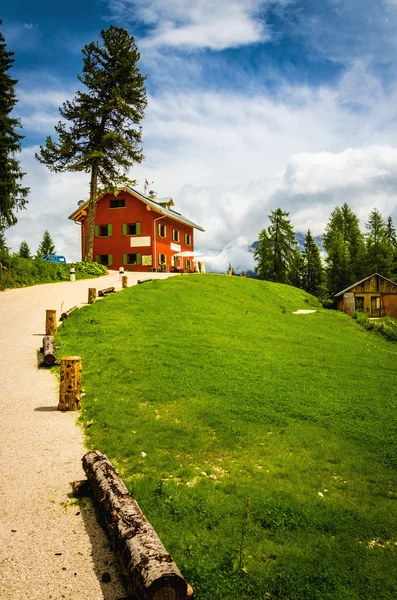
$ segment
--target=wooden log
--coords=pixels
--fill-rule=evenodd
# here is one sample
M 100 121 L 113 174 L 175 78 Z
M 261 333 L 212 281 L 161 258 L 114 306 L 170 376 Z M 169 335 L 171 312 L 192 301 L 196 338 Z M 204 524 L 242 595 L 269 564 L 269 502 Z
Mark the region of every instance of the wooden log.
M 97 503 L 105 522 L 107 530 L 120 556 L 121 562 L 127 576 L 127 580 L 132 592 L 140 599 L 151 600 L 186 600 L 187 592 L 187 584 L 173 560 L 166 550 L 152 527 L 144 516 L 136 500 L 129 494 L 128 490 L 106 455 L 98 451 L 92 451 L 83 456 L 83 467 Z
M 79 306 L 75 306 L 62 313 L 60 319 L 62 321 L 68 318 L 72 312 L 76 310 L 78 307 Z
M 81 384 L 81 374 L 82 368 L 81 364 L 82 358 L 79 356 L 67 356 L 61 358 L 60 381 L 60 392 L 58 408 L 59 411 L 80 410 Z
M 139 280 L 138 279 L 137 284 L 143 284 L 143 283 L 152 281 L 152 279 L 147 279 L 143 280 Z
M 128 287 L 128 276 L 124 275 L 122 277 L 122 288 L 124 289 Z
M 107 294 L 115 292 L 115 287 L 110 287 L 102 290 L 99 290 L 98 295 L 98 296 L 102 297 L 107 295 Z
M 91 304 L 95 302 L 96 296 L 96 288 L 89 288 L 88 291 L 88 304 Z
M 43 339 L 43 361 L 46 366 L 52 366 L 56 363 L 55 348 L 54 342 L 52 336 L 46 335 Z
M 56 310 L 46 310 L 46 315 L 45 334 L 48 335 L 52 336 L 56 334 L 57 325 Z

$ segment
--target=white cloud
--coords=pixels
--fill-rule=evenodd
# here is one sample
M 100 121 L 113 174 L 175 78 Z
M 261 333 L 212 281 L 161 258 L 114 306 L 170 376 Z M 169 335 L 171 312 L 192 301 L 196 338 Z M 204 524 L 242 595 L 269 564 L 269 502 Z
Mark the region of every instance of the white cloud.
M 285 5 L 291 0 L 219 0 L 215 2 L 211 0 L 170 0 L 166 2 L 162 0 L 110 0 L 109 4 L 115 18 L 122 21 L 137 19 L 152 27 L 152 33 L 140 43 L 141 47 L 150 46 L 160 47 L 164 46 L 198 48 L 208 48 L 217 50 L 265 41 L 270 38 L 270 34 L 260 14 L 264 7 L 271 4 Z

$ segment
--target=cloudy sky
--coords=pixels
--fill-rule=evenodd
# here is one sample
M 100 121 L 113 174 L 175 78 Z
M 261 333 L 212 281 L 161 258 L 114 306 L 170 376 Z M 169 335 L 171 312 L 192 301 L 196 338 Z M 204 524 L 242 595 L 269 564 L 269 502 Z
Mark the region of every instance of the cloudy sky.
M 34 160 L 34 154 L 58 121 L 58 107 L 81 86 L 76 77 L 82 67 L 81 50 L 84 45 L 99 38 L 99 32 L 111 24 L 125 27 L 134 36 L 141 54 L 140 71 L 147 75 L 148 106 L 143 124 L 145 161 L 130 171 L 141 191 L 146 177 L 160 196 L 173 196 L 177 210 L 205 228 L 205 234 L 197 233 L 196 246 L 206 254 L 216 255 L 211 264 L 223 270 L 231 259 L 234 267 L 249 268 L 253 263 L 247 248 L 268 223 L 267 215 L 278 206 L 288 211 L 296 231 L 321 234 L 333 208 L 346 201 L 359 216 L 364 229 L 369 211 L 377 207 L 385 217 L 391 215 L 397 225 L 397 0 L 70 0 L 66 3 L 52 0 L 12 0 L 3 9 L 1 29 L 16 60 L 11 74 L 20 81 L 15 89 L 19 100 L 15 113 L 22 121 L 25 137 L 20 160 L 31 190 L 28 208 L 20 213 L 18 224 L 7 232 L 7 243 L 16 251 L 24 238 L 35 252 L 44 230 L 49 229 L 58 249 L 69 260 L 79 259 L 79 228 L 66 218 L 88 194 L 88 178 L 83 174 L 53 174 Z

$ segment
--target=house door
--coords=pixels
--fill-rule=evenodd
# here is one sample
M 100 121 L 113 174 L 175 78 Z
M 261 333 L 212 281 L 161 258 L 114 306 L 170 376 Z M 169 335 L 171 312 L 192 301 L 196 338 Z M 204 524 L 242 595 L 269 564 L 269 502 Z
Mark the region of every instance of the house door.
M 371 316 L 374 317 L 380 317 L 380 297 L 371 297 Z

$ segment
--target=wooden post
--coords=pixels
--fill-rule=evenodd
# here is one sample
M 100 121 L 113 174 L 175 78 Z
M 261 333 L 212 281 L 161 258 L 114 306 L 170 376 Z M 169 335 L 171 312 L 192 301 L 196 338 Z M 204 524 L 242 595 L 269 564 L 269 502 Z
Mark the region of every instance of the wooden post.
M 81 382 L 81 374 L 82 368 L 81 364 L 82 358 L 79 356 L 67 356 L 61 358 L 60 381 L 60 392 L 58 408 L 59 411 L 80 410 Z
M 96 288 L 89 288 L 88 291 L 88 304 L 91 304 L 95 302 L 96 296 Z
M 93 451 L 84 455 L 82 460 L 84 470 L 100 511 L 104 518 L 107 529 L 121 558 L 121 562 L 126 572 L 128 584 L 135 597 L 147 600 L 186 600 L 187 594 L 187 584 L 173 560 L 165 549 L 153 528 L 146 519 L 135 499 L 129 494 L 128 490 L 106 455 L 98 451 Z
M 51 336 L 55 335 L 57 327 L 57 325 L 56 310 L 46 310 L 46 318 L 45 331 L 46 335 L 51 335 Z
M 43 339 L 43 361 L 46 366 L 53 366 L 56 361 L 55 352 L 55 348 L 52 336 L 47 335 Z
M 128 287 L 128 277 L 125 275 L 123 275 L 122 278 L 122 288 L 124 289 Z

